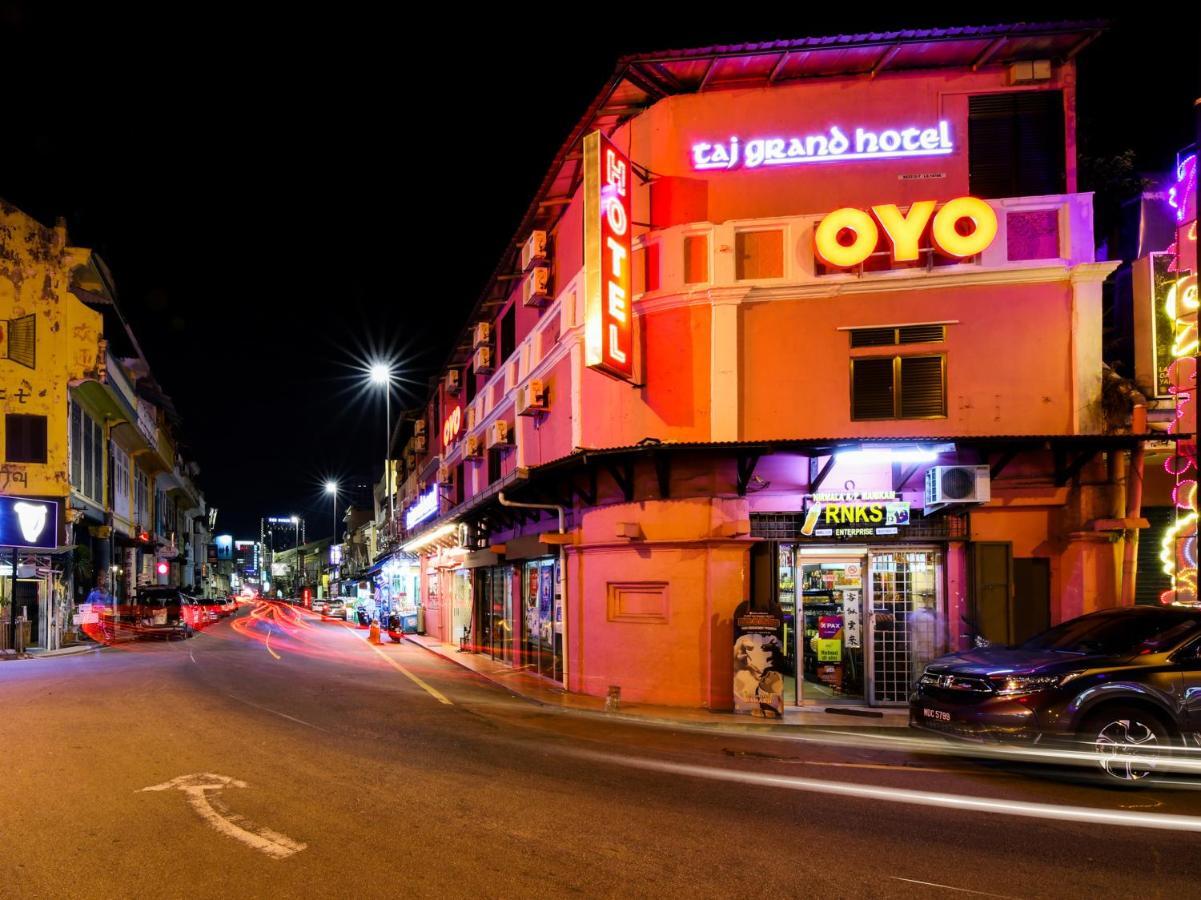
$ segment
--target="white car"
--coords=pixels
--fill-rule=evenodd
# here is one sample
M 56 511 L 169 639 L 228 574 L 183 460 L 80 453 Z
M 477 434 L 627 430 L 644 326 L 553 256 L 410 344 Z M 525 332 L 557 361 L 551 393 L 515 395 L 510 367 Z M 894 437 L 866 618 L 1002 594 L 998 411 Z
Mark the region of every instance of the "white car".
M 321 613 L 323 617 L 342 619 L 346 619 L 346 608 L 344 604 L 340 602 L 335 601 L 329 603 Z

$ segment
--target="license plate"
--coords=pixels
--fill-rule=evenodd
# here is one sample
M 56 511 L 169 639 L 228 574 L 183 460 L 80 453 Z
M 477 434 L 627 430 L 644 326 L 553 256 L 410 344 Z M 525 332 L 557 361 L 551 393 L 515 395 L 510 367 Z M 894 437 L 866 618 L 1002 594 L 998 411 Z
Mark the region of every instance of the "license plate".
M 951 721 L 951 717 L 950 713 L 940 710 L 928 708 L 923 708 L 923 714 L 925 718 L 943 722 L 947 722 Z

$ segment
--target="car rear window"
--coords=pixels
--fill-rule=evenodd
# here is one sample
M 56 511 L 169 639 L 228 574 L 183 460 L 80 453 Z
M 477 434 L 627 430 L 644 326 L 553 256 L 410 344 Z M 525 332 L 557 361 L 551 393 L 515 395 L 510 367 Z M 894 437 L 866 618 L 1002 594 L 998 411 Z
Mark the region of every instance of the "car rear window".
M 1024 649 L 1057 651 L 1089 655 L 1124 656 L 1167 649 L 1201 627 L 1196 615 L 1188 612 L 1163 611 L 1152 614 L 1103 613 L 1081 617 L 1061 624 L 1032 638 L 1020 646 Z

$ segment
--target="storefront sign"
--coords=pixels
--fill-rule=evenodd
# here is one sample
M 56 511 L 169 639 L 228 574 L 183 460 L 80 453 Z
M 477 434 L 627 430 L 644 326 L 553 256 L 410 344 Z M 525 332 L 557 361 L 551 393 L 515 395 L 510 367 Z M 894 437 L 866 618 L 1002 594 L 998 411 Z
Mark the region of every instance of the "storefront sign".
M 751 611 L 749 601 L 743 601 L 734 612 L 734 670 L 733 687 L 734 711 L 762 718 L 780 718 L 783 714 L 783 666 L 785 661 L 781 636 L 783 618 L 779 611 Z
M 58 545 L 58 502 L 0 495 L 0 545 L 8 547 L 53 548 Z
M 448 449 L 459 436 L 462 429 L 462 406 L 459 404 L 449 411 L 443 422 L 442 431 L 443 445 L 444 449 Z
M 996 236 L 998 225 L 995 211 L 983 200 L 966 195 L 949 201 L 935 212 L 936 202 L 932 200 L 916 201 L 903 214 L 895 204 L 872 206 L 871 213 L 855 208 L 838 209 L 824 217 L 815 229 L 815 250 L 822 263 L 837 268 L 852 268 L 866 261 L 881 245 L 881 230 L 887 238 L 893 264 L 914 262 L 920 259 L 922 238 L 928 234 L 933 247 L 945 256 L 957 259 L 970 258 L 990 246 Z
M 923 127 L 906 127 L 876 131 L 859 127 L 844 129 L 835 124 L 826 131 L 796 136 L 744 139 L 734 136 L 725 143 L 698 142 L 692 145 L 692 168 L 697 171 L 751 169 L 763 166 L 786 166 L 810 163 L 948 155 L 954 151 L 948 121 L 941 121 L 936 124 Z
M 406 529 L 410 529 L 437 514 L 439 506 L 438 501 L 438 490 L 436 484 L 423 493 L 419 498 L 405 513 L 405 523 Z
M 626 381 L 633 380 L 632 300 L 631 254 L 632 248 L 631 197 L 631 171 L 629 159 L 598 130 L 584 138 L 585 341 L 586 365 Z
M 808 537 L 855 537 L 895 535 L 910 522 L 910 503 L 897 498 L 895 492 L 873 492 L 847 491 L 820 493 L 806 496 L 804 500 L 805 516 L 800 533 Z

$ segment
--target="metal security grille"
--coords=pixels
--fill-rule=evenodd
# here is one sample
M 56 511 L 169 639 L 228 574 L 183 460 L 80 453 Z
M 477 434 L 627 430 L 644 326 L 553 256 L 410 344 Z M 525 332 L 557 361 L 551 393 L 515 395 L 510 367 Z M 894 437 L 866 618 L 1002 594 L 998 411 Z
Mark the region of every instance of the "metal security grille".
M 872 705 L 893 705 L 907 702 L 910 689 L 927 662 L 935 656 L 938 643 L 938 615 L 936 591 L 936 553 L 931 551 L 873 553 L 870 558 L 872 643 L 871 698 Z

